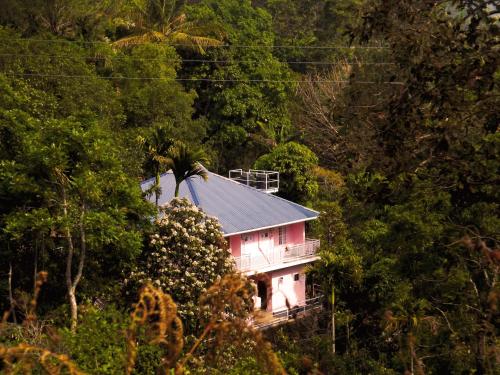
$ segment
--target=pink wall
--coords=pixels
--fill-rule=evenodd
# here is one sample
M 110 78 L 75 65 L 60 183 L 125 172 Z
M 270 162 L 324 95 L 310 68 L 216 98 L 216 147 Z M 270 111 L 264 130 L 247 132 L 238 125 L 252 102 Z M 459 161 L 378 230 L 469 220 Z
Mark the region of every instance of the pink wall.
M 287 231 L 287 242 L 290 244 L 301 244 L 305 242 L 305 224 L 306 223 L 302 222 L 300 223 L 296 223 L 288 226 Z
M 256 254 L 260 251 L 271 251 L 288 245 L 305 243 L 305 222 L 301 222 L 286 226 L 286 242 L 283 246 L 279 244 L 279 231 L 278 227 L 272 228 L 265 230 L 251 232 L 240 235 L 229 236 L 229 243 L 231 250 L 233 256 L 237 257 L 241 256 L 242 238 L 248 237 L 248 239 L 245 243 L 246 249 L 246 253 Z M 267 233 L 267 237 L 265 237 L 265 233 Z
M 241 254 L 241 237 L 238 235 L 234 235 L 236 236 L 230 236 L 229 239 L 229 244 L 231 251 L 232 255 L 235 257 L 239 257 Z
M 272 296 L 268 304 L 268 311 L 277 311 L 286 309 L 286 298 L 288 300 L 290 307 L 304 305 L 305 301 L 305 292 L 306 288 L 305 281 L 304 265 L 297 266 L 271 272 Z M 295 274 L 299 274 L 299 280 L 295 282 L 294 277 Z
M 238 235 L 229 236 L 228 240 L 233 257 L 238 257 L 247 255 L 251 256 L 250 266 L 254 269 L 263 268 L 277 260 L 280 261 L 280 255 L 283 249 L 288 245 L 300 244 L 305 242 L 305 222 L 286 225 L 286 230 L 285 243 L 279 244 L 279 227 L 264 230 L 251 232 Z M 286 309 L 286 300 L 288 299 L 290 307 L 304 304 L 305 298 L 305 282 L 304 265 L 299 265 L 266 273 L 266 284 L 268 284 L 267 301 L 267 311 L 278 311 Z M 294 274 L 299 274 L 299 280 L 294 280 Z

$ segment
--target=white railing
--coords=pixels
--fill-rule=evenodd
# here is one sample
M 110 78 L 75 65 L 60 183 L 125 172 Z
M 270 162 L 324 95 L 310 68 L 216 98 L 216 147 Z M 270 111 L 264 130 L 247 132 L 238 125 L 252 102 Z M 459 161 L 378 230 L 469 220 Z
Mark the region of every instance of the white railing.
M 279 188 L 279 172 L 273 171 L 259 170 L 255 170 L 251 169 L 247 171 L 240 169 L 234 169 L 229 171 L 229 178 L 235 181 L 252 187 L 259 190 L 263 191 L 267 193 L 273 193 L 278 192 Z
M 316 254 L 317 250 L 320 246 L 320 239 L 306 239 L 305 244 L 294 245 L 288 246 L 283 249 L 283 257 L 284 261 L 288 261 L 303 257 L 307 257 L 312 256 Z
M 268 267 L 286 263 L 315 256 L 320 246 L 320 240 L 314 239 L 306 239 L 306 241 L 302 244 L 289 245 L 281 248 L 264 251 L 259 249 L 255 254 L 245 255 L 238 257 L 234 257 L 237 269 L 241 271 L 256 271 Z
M 263 329 L 271 327 L 282 323 L 287 321 L 291 318 L 295 318 L 299 317 L 309 311 L 322 308 L 322 305 L 324 297 L 323 294 L 315 297 L 308 299 L 296 306 L 289 309 L 286 308 L 282 310 L 272 312 L 272 319 L 261 323 L 257 321 L 254 322 L 254 327 L 258 329 Z

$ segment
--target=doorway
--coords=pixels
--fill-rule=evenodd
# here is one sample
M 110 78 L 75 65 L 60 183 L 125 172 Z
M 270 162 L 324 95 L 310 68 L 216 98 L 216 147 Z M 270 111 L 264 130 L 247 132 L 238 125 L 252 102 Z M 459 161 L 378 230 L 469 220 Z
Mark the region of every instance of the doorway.
M 265 310 L 266 310 L 268 301 L 267 298 L 267 284 L 266 282 L 262 280 L 258 280 L 257 283 L 257 294 L 260 299 L 261 303 L 260 309 Z

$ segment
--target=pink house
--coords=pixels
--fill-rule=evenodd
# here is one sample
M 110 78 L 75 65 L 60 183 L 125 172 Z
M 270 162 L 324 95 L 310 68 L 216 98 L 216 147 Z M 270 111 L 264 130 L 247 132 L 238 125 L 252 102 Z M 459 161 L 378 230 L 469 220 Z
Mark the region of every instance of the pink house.
M 180 185 L 180 197 L 185 197 L 209 215 L 217 218 L 220 222 L 238 270 L 253 280 L 257 288 L 256 307 L 276 315 L 294 308 L 307 305 L 305 266 L 318 259 L 319 240 L 306 238 L 306 222 L 318 218 L 318 212 L 271 194 L 277 191 L 278 179 L 272 172 L 260 171 L 245 172 L 238 170 L 237 176 L 232 175 L 228 178 L 209 172 L 208 182 L 198 177 L 191 177 Z M 175 182 L 172 173 L 168 172 L 161 176 L 160 184 L 162 193 L 159 200 L 160 205 L 169 202 L 174 195 Z M 145 190 L 152 184 L 152 180 L 146 180 L 141 186 Z

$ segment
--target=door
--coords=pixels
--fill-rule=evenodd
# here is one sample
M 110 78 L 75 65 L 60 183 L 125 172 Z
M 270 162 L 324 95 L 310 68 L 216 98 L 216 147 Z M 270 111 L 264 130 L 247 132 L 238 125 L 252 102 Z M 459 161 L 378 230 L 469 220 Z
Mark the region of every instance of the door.
M 257 283 L 257 294 L 260 299 L 261 302 L 260 309 L 265 310 L 267 309 L 267 302 L 268 304 L 267 297 L 267 283 L 263 280 L 259 280 Z
M 255 249 L 257 247 L 252 234 L 242 234 L 241 237 L 241 264 L 248 268 L 252 267 L 252 256 Z
M 259 239 L 259 250 L 261 251 L 262 255 L 266 260 L 268 264 L 273 264 L 277 261 L 274 255 L 274 242 L 272 234 L 272 230 L 264 230 L 259 233 L 260 238 Z

